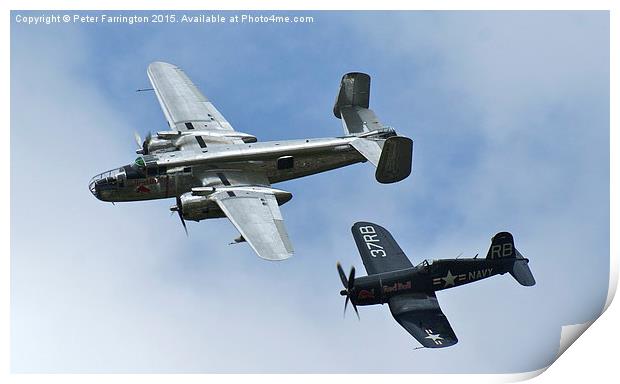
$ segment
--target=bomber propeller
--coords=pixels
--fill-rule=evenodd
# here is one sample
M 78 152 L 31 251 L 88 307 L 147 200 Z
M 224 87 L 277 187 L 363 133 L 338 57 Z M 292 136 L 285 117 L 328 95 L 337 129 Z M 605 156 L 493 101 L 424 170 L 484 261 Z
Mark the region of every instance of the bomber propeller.
M 150 143 L 152 139 L 152 135 L 150 131 L 149 131 L 146 137 L 143 141 L 140 135 L 136 132 L 134 132 L 134 138 L 137 144 L 138 148 L 138 153 L 140 153 L 146 155 L 148 154 L 148 148 Z
M 181 200 L 179 196 L 177 196 L 176 199 L 176 205 L 171 207 L 170 211 L 174 212 L 176 211 L 177 212 L 184 229 L 186 234 L 186 236 L 188 236 L 188 232 L 187 227 L 185 221 L 183 217 L 182 206 Z
M 349 275 L 348 280 L 345 274 L 340 263 L 338 261 L 337 265 L 337 269 L 342 283 L 345 289 L 341 290 L 340 293 L 341 295 L 346 297 L 343 315 L 346 314 L 346 311 L 349 300 L 351 300 L 351 303 L 358 318 L 358 321 L 360 318 L 359 313 L 355 304 L 352 299 L 350 299 L 352 293 L 354 289 L 355 269 L 352 265 Z
M 141 149 L 143 141 L 139 133 L 135 131 L 134 132 L 134 138 L 136 143 L 139 149 L 140 147 Z

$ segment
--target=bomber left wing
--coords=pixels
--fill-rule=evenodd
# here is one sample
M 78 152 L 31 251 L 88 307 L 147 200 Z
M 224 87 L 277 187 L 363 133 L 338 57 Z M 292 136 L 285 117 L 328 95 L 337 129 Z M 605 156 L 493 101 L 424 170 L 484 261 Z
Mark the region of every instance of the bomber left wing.
M 177 147 L 182 150 L 207 151 L 207 146 L 213 144 L 240 144 L 246 142 L 256 142 L 257 138 L 249 134 L 235 131 L 231 125 L 217 109 L 209 99 L 201 93 L 197 86 L 192 82 L 182 69 L 175 65 L 163 62 L 153 62 L 148 66 L 147 74 L 169 126 L 172 131 L 157 132 L 157 137 L 161 139 L 172 139 Z
M 272 260 L 284 260 L 293 255 L 293 248 L 287 233 L 281 213 L 275 196 L 269 188 L 259 187 L 225 187 L 209 196 L 211 200 L 215 201 L 244 238 L 261 258 Z
M 435 293 L 414 293 L 398 295 L 389 299 L 389 304 L 390 310 L 395 320 L 413 336 L 419 343 L 428 348 L 438 348 L 447 347 L 456 344 L 458 340 L 446 317 L 440 309 Z
M 183 70 L 175 65 L 163 62 L 153 62 L 148 67 L 147 74 L 152 85 L 161 107 L 171 129 L 178 131 L 206 130 L 217 131 L 234 131 L 233 127 L 206 97 L 200 91 Z

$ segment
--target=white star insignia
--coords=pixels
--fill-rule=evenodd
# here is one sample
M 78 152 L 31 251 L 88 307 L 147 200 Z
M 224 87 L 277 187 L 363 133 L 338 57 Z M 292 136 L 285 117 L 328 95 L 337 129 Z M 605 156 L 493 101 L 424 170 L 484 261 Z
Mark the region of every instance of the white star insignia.
M 431 332 L 431 334 L 425 337 L 425 339 L 430 339 L 434 341 L 441 340 L 443 340 L 443 336 L 442 338 L 440 334 L 433 335 Z
M 455 284 L 455 280 L 457 276 L 452 275 L 450 270 L 449 269 L 446 276 L 441 279 L 443 279 L 445 283 L 444 288 L 450 286 L 448 285 L 454 286 Z
M 431 339 L 435 344 L 439 345 L 444 344 L 440 341 L 444 339 L 443 338 L 439 333 L 435 335 L 431 332 L 427 331 L 425 332 L 429 334 L 424 338 L 426 339 Z

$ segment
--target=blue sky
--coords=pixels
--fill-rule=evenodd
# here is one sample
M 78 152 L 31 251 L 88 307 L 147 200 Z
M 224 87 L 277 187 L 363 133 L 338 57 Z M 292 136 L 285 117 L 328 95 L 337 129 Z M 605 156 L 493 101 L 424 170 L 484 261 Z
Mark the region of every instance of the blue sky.
M 13 11 L 11 39 L 11 273 L 12 370 L 20 372 L 522 372 L 548 365 L 557 353 L 561 325 L 586 322 L 599 314 L 607 293 L 609 266 L 609 16 L 607 12 L 313 12 L 315 23 L 288 25 L 25 25 L 15 23 Z M 238 233 L 226 219 L 189 223 L 189 240 L 169 210 L 172 200 L 114 205 L 98 202 L 86 189 L 90 176 L 134 159 L 133 132 L 164 130 L 167 125 L 153 94 L 133 92 L 149 85 L 145 67 L 156 59 L 179 64 L 237 130 L 256 135 L 260 141 L 341 135 L 341 125 L 331 112 L 341 75 L 350 71 L 364 71 L 372 75 L 371 106 L 384 122 L 415 141 L 413 174 L 394 186 L 375 183 L 372 166 L 363 164 L 276 185 L 295 196 L 282 210 L 297 254 L 289 261 L 274 264 L 258 259 L 247 245 L 227 246 Z M 349 314 L 344 320 L 335 261 L 364 270 L 348 229 L 357 220 L 374 221 L 388 228 L 415 264 L 424 259 L 484 254 L 494 232 L 511 230 L 520 251 L 528 258 L 538 285 L 524 288 L 505 275 L 437 294 L 460 342 L 444 350 L 412 350 L 418 344 L 392 319 L 386 306 L 360 307 L 361 323 Z

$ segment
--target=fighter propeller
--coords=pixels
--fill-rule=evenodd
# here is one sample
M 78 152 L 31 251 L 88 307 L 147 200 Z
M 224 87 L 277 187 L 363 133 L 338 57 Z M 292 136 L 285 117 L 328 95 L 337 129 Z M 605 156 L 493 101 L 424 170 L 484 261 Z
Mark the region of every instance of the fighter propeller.
M 352 265 L 349 275 L 348 280 L 345 274 L 340 263 L 338 261 L 337 268 L 342 284 L 346 288 L 340 291 L 341 296 L 346 296 L 343 317 L 346 313 L 347 306 L 350 299 L 350 295 L 354 292 L 355 269 Z M 359 321 L 360 318 L 359 313 L 355 304 L 351 298 L 351 302 Z

